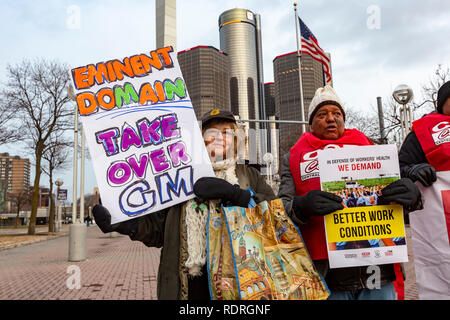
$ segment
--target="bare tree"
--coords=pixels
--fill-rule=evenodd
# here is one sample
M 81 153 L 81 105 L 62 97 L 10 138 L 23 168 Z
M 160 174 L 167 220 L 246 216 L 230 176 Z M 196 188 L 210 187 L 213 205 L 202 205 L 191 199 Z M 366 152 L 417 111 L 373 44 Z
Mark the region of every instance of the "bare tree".
M 12 193 L 8 193 L 7 196 L 8 201 L 11 201 L 16 210 L 15 228 L 16 227 L 17 227 L 19 219 L 20 211 L 30 205 L 31 201 L 32 194 L 32 190 L 28 189 L 24 189 L 20 191 Z
M 5 144 L 12 143 L 18 141 L 20 136 L 18 131 L 14 130 L 15 125 L 13 124 L 14 120 L 13 116 L 16 111 L 7 104 L 4 99 L 0 95 L 0 144 L 4 145 Z
M 388 143 L 394 143 L 399 144 L 401 143 L 400 138 L 401 125 L 400 110 L 401 106 L 394 100 L 393 96 L 389 96 L 388 98 L 383 100 L 384 101 L 383 105 L 383 109 L 385 124 L 385 135 L 387 139 Z
M 422 85 L 422 97 L 423 101 L 420 103 L 413 103 L 413 111 L 420 116 L 427 113 L 431 112 L 437 109 L 437 93 L 440 87 L 446 82 L 450 80 L 450 67 L 443 67 L 440 63 L 436 68 L 434 74 L 428 81 L 428 82 Z
M 53 193 L 53 176 L 55 171 L 64 167 L 69 157 L 69 148 L 67 148 L 71 146 L 71 143 L 63 139 L 61 132 L 59 132 L 60 136 L 55 135 L 57 134 L 52 134 L 50 140 L 46 149 L 43 155 L 43 159 L 48 163 L 42 166 L 42 171 L 49 176 L 49 181 L 50 210 L 49 215 L 49 232 L 55 232 L 55 223 L 54 225 L 56 207 L 55 203 L 55 199 Z
M 380 143 L 381 138 L 379 128 L 379 121 L 377 115 L 372 108 L 363 111 L 354 109 L 356 108 L 346 107 L 346 128 L 352 129 L 353 128 L 358 130 L 362 132 L 373 141 L 376 143 Z
M 14 66 L 7 65 L 7 81 L 1 95 L 6 103 L 15 111 L 14 117 L 20 120 L 20 132 L 22 136 L 22 140 L 34 151 L 35 173 L 31 211 L 28 234 L 35 234 L 36 219 L 39 197 L 39 186 L 41 174 L 41 166 L 42 158 L 48 145 L 52 133 L 66 130 L 70 128 L 69 117 L 73 115 L 73 109 L 67 104 L 70 100 L 67 96 L 66 89 L 69 83 L 69 67 L 59 62 L 40 59 L 32 63 L 26 60 Z
M 422 89 L 422 97 L 418 99 L 419 103 L 415 102 L 410 103 L 411 110 L 415 119 L 417 119 L 427 114 L 436 110 L 437 97 L 437 93 L 440 87 L 446 82 L 450 80 L 450 68 L 438 65 L 432 77 L 427 81 L 429 82 L 423 84 Z M 401 122 L 400 117 L 400 111 L 401 106 L 394 100 L 392 96 L 390 96 L 386 99 L 384 99 L 383 108 L 385 123 L 385 131 L 389 143 L 395 143 L 399 145 L 403 142 L 400 139 L 400 127 Z

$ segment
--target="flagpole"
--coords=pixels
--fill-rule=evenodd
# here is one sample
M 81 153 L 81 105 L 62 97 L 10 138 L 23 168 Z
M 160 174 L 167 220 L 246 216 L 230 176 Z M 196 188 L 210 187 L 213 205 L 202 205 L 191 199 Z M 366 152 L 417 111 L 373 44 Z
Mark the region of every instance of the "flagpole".
M 300 46 L 301 44 L 299 36 L 299 27 L 300 29 L 297 11 L 297 4 L 295 1 L 294 3 L 295 18 L 296 26 L 296 30 L 297 50 L 297 54 L 299 73 L 300 98 L 301 114 L 301 121 L 305 121 L 305 111 L 304 106 L 303 91 L 302 80 L 301 65 L 301 61 Z M 301 124 L 302 131 L 302 135 L 306 130 L 306 126 L 305 124 Z

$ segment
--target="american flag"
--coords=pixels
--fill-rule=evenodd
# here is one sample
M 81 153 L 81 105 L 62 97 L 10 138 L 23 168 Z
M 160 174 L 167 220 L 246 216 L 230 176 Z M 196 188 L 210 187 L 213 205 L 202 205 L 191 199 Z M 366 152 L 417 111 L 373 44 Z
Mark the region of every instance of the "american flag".
M 309 55 L 314 59 L 322 63 L 323 67 L 323 70 L 325 74 L 325 79 L 327 84 L 331 82 L 331 76 L 330 59 L 326 56 L 324 52 L 319 45 L 317 39 L 311 31 L 303 22 L 300 17 L 299 19 L 301 34 L 301 47 L 300 51 Z

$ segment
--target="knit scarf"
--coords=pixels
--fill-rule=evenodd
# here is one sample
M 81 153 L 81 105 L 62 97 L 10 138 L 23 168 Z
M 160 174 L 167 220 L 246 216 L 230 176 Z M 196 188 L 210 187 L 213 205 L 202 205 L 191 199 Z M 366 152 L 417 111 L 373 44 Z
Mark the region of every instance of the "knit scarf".
M 206 245 L 206 231 L 207 219 L 209 210 L 215 210 L 218 200 L 212 200 L 201 202 L 197 197 L 188 201 L 186 207 L 186 221 L 188 258 L 185 264 L 189 271 L 189 275 L 193 276 L 197 276 L 201 275 L 201 268 L 205 265 L 207 256 Z M 223 179 L 232 184 L 239 184 L 235 171 L 236 165 L 236 158 L 232 158 L 212 163 L 215 174 L 217 178 Z

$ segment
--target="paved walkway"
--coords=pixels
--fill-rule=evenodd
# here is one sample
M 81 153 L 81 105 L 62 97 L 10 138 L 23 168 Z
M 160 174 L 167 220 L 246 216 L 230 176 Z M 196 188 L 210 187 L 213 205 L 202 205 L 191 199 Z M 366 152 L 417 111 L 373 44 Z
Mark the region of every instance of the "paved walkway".
M 87 247 L 88 245 L 87 260 L 82 262 L 68 262 L 68 237 L 64 236 L 50 240 L 0 251 L 0 299 L 55 300 L 82 300 L 86 299 L 99 300 L 117 299 L 130 300 L 156 299 L 156 278 L 159 261 L 159 249 L 149 248 L 139 242 L 130 241 L 129 237 L 120 235 L 114 238 L 104 234 L 95 226 L 90 226 L 88 230 Z M 81 288 L 68 289 L 67 281 L 70 288 L 77 283 L 69 280 L 74 279 L 75 275 L 71 266 L 79 266 Z
M 68 235 L 62 236 L 49 240 L 0 251 L 0 300 L 86 300 L 149 300 L 156 299 L 157 274 L 160 250 L 155 248 L 149 248 L 139 242 L 131 241 L 128 236 L 119 235 L 113 238 L 104 234 L 95 226 L 90 226 L 88 230 L 87 246 L 88 244 L 87 260 L 82 262 L 68 262 Z M 405 300 L 418 300 L 412 256 L 410 252 L 410 261 L 404 265 L 407 273 Z M 80 273 L 80 289 L 72 288 L 77 283 L 72 281 L 76 276 L 77 266 Z M 409 227 L 407 233 L 409 237 Z

